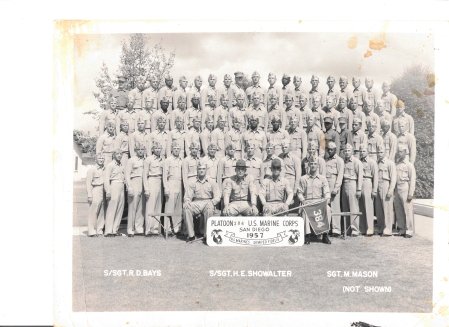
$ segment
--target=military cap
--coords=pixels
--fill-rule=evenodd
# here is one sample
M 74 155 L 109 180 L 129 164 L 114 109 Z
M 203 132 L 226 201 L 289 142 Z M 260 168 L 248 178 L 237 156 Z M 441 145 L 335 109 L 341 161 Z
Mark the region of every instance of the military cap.
M 179 78 L 179 81 L 187 80 L 185 76 L 183 75 L 182 74 Z
M 239 159 L 235 162 L 237 163 L 232 167 L 239 168 L 250 168 L 250 167 L 246 165 L 246 161 L 243 159 Z
M 229 78 L 227 79 L 232 79 L 232 76 L 229 74 L 225 74 L 224 77 L 224 79 Z
M 269 98 L 278 98 L 278 96 L 276 92 L 274 91 L 270 91 L 269 94 Z
M 142 75 L 141 75 L 139 76 L 138 76 L 136 80 L 138 83 L 140 82 L 144 83 L 146 81 L 146 77 Z
M 336 148 L 336 143 L 332 141 L 330 141 L 329 143 L 328 141 L 327 148 L 332 148 L 330 149 Z
M 120 123 L 121 127 L 123 125 L 129 125 L 128 120 L 124 119 L 121 119 Z M 112 121 L 108 121 L 106 125 L 106 126 L 113 125 L 114 127 L 114 123 Z
M 397 150 L 399 151 L 408 150 L 408 149 L 404 144 L 400 144 L 397 146 Z
M 299 121 L 299 117 L 295 115 L 292 116 L 291 115 L 289 119 L 290 121 L 291 122 Z
M 330 117 L 325 117 L 324 119 L 324 123 L 333 123 L 333 119 Z
M 217 143 L 213 142 L 210 142 L 207 148 L 209 149 L 209 148 L 213 147 L 217 147 Z
M 183 122 L 184 120 L 183 116 L 179 115 L 177 115 L 175 119 L 175 122 L 179 121 Z
M 270 72 L 268 75 L 268 78 L 272 77 L 276 78 L 276 75 L 275 74 Z
M 363 150 L 361 149 L 367 150 L 368 148 L 366 144 L 362 143 L 363 144 L 360 144 L 359 150 Z
M 189 147 L 190 149 L 195 148 L 199 148 L 199 144 L 197 142 L 193 141 L 190 145 Z
M 292 94 L 288 93 L 286 95 L 285 93 L 284 99 L 288 99 L 286 98 L 290 99 L 294 99 L 293 98 Z
M 163 96 L 161 100 L 161 102 L 170 102 L 170 98 L 167 96 Z
M 271 165 L 272 168 L 281 168 L 282 166 L 281 161 L 277 158 L 276 158 L 272 160 Z
M 381 119 L 380 125 L 383 126 L 390 126 L 391 124 L 389 121 L 389 120 L 382 118 Z
M 194 92 L 192 96 L 192 99 L 199 99 L 200 97 L 200 93 L 196 92 Z
M 318 147 L 318 143 L 314 140 L 313 140 L 309 142 L 307 148 Z
M 271 118 L 272 116 L 271 121 L 272 123 L 276 123 L 276 122 L 280 123 L 282 122 L 280 117 L 278 116 L 272 115 Z
M 345 76 L 341 76 L 340 79 L 340 81 L 347 81 L 347 77 Z
M 340 117 L 338 118 L 339 122 L 340 123 L 347 123 L 347 121 L 346 117 Z
M 344 94 L 340 94 L 339 98 L 339 102 L 342 102 L 343 99 L 346 103 L 347 101 L 347 99 L 345 94 L 343 93 Z
M 194 122 L 197 121 L 201 121 L 201 118 L 197 116 L 193 117 L 192 121 Z
M 137 123 L 141 122 L 145 122 L 145 121 L 144 117 L 139 117 L 137 121 Z
M 353 120 L 353 124 L 356 123 L 360 123 L 361 125 L 362 122 L 360 118 L 355 117 Z
M 366 125 L 369 126 L 377 126 L 377 124 L 375 120 L 373 119 L 369 119 L 366 121 Z
M 312 155 L 308 157 L 308 163 L 310 164 L 312 162 L 318 162 L 318 156 L 316 155 Z
M 299 97 L 301 99 L 302 98 L 303 99 L 307 99 L 307 95 L 303 93 L 301 93 Z
M 311 80 L 315 78 L 319 80 L 319 79 L 318 75 L 314 74 L 313 74 L 311 78 Z
M 202 77 L 199 75 L 197 75 L 194 80 L 198 80 L 202 81 Z
M 403 101 L 402 100 L 398 100 L 397 103 L 397 108 L 405 108 L 405 105 Z
M 180 147 L 180 143 L 176 140 L 172 142 L 171 147 L 172 148 L 176 147 L 174 146 Z M 193 143 L 195 143 L 194 141 Z
M 356 76 L 355 76 L 351 79 L 354 81 L 360 81 L 360 78 Z
M 334 77 L 330 75 L 330 76 L 327 77 L 327 80 L 333 79 L 334 80 L 336 79 Z
M 290 79 L 290 76 L 288 74 L 284 73 L 282 77 L 283 78 Z
M 164 116 L 160 116 L 157 118 L 157 122 L 164 121 L 162 122 L 166 122 L 166 118 Z
M 281 141 L 281 146 L 290 145 L 290 140 L 285 139 Z
M 165 75 L 165 80 L 173 80 L 173 78 L 169 73 Z
M 119 77 L 118 75 L 118 81 L 126 81 L 127 78 L 124 76 L 120 75 Z
M 351 144 L 347 143 L 346 143 L 344 147 L 344 149 L 348 149 L 352 150 L 353 148 L 353 146 Z
M 385 149 L 384 145 L 379 143 L 378 145 L 377 143 L 377 151 L 379 152 L 380 151 L 384 151 Z
M 242 119 L 238 116 L 234 116 L 232 121 L 235 122 L 242 122 Z
M 387 81 L 384 81 L 382 85 L 383 86 L 391 86 L 391 82 Z
M 212 121 L 213 123 L 214 120 L 213 116 L 209 115 L 208 114 L 205 120 L 205 122 Z M 219 118 L 223 116 L 219 116 L 218 119 L 219 120 L 221 119 Z
M 236 149 L 236 145 L 233 143 L 229 143 L 226 147 L 227 150 L 232 149 Z
M 236 99 L 245 99 L 245 95 L 241 92 L 240 92 L 236 95 Z
M 293 80 L 294 81 L 303 81 L 300 79 L 302 78 L 297 75 L 294 75 Z
M 220 95 L 220 99 L 225 99 L 223 98 L 229 99 L 229 97 L 227 93 L 223 93 Z
M 160 142 L 159 141 L 155 141 L 152 143 L 152 147 L 153 149 L 156 148 L 162 148 L 162 146 Z
M 269 141 L 268 143 L 267 141 L 266 148 L 270 147 L 274 147 L 275 145 L 273 142 Z
M 253 114 L 252 113 L 249 117 L 249 120 L 254 120 L 252 119 L 256 120 L 259 120 L 259 117 L 257 115 Z
M 207 168 L 206 162 L 203 160 L 198 160 L 197 165 L 197 169 L 202 168 Z
M 154 75 L 150 75 L 149 78 L 150 81 L 156 81 L 159 79 Z
M 225 121 L 226 120 L 223 115 L 219 115 L 217 119 L 219 121 Z
M 178 102 L 179 104 L 180 100 L 186 100 L 186 96 L 184 94 L 180 94 L 182 95 L 179 95 L 177 103 Z
M 145 102 L 154 102 L 154 97 L 150 95 L 149 95 L 145 97 Z
M 365 77 L 365 82 L 368 81 L 372 81 L 374 80 L 370 77 Z
M 236 78 L 241 77 L 245 76 L 244 75 L 243 72 L 239 71 L 235 72 L 234 74 Z
M 257 76 L 261 77 L 260 76 L 260 73 L 256 71 L 254 71 L 252 75 L 252 77 Z
M 100 158 L 104 158 L 105 156 L 103 152 L 99 152 L 95 154 L 94 158 L 96 159 Z
M 142 142 L 136 142 L 135 147 L 135 149 L 144 149 L 146 148 L 144 143 Z
M 216 75 L 212 74 L 211 73 L 208 77 L 208 81 L 209 80 L 212 78 L 213 78 L 217 79 Z
M 209 93 L 207 97 L 208 97 L 209 100 L 216 100 L 216 96 L 215 93 Z
M 251 98 L 257 97 L 255 96 L 259 96 L 260 98 L 261 94 L 261 93 L 257 91 L 253 92 L 251 96 L 253 97 Z
M 115 148 L 113 151 L 114 154 L 121 153 L 119 154 L 123 153 L 122 149 L 118 147 L 119 148 Z

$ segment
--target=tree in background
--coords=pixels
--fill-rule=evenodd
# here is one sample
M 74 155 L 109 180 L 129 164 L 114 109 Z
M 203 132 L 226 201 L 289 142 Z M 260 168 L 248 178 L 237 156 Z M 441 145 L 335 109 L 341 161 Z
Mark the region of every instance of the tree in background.
M 433 199 L 434 193 L 434 132 L 435 102 L 434 97 L 435 75 L 430 68 L 417 64 L 406 68 L 401 76 L 392 80 L 391 89 L 391 93 L 395 94 L 397 98 L 405 103 L 406 113 L 413 117 L 415 125 L 415 135 L 417 146 L 417 156 L 415 162 L 415 167 L 417 176 L 415 196 L 417 198 Z
M 169 73 L 174 64 L 175 53 L 171 52 L 167 57 L 162 46 L 162 40 L 155 44 L 150 51 L 149 44 L 150 37 L 140 34 L 132 34 L 128 45 L 124 40 L 122 43 L 122 51 L 120 55 L 120 61 L 117 72 L 111 77 L 109 69 L 105 63 L 100 68 L 100 73 L 98 78 L 94 78 L 98 92 L 92 92 L 99 103 L 99 108 L 95 108 L 83 113 L 89 115 L 94 119 L 98 121 L 101 111 L 107 109 L 107 103 L 111 90 L 117 87 L 118 83 L 117 77 L 120 75 L 127 77 L 128 81 L 126 87 L 129 91 L 135 87 L 136 79 L 139 75 L 143 75 L 149 78 L 152 74 L 158 77 L 160 87 L 164 86 L 164 76 Z M 149 81 L 146 86 L 149 87 Z

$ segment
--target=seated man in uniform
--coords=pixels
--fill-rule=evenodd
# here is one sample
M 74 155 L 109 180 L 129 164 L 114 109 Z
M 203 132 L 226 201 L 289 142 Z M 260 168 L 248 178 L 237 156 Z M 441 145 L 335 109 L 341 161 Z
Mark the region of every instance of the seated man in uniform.
M 263 215 L 268 216 L 289 210 L 289 205 L 293 198 L 293 191 L 288 181 L 280 176 L 282 164 L 280 159 L 276 158 L 271 161 L 271 166 L 272 176 L 269 177 L 263 180 L 261 184 L 261 188 L 259 194 L 260 200 L 263 207 Z
M 184 220 L 186 224 L 188 236 L 187 237 L 187 242 L 195 241 L 195 236 L 193 220 L 193 216 L 202 214 L 202 219 L 200 222 L 200 231 L 206 239 L 207 235 L 206 225 L 207 227 L 207 219 L 213 215 L 215 206 L 220 202 L 221 194 L 216 182 L 206 175 L 207 166 L 204 160 L 199 160 L 197 167 L 197 178 L 194 180 L 190 180 L 185 190 L 183 209 Z
M 224 207 L 223 212 L 225 216 L 236 216 L 240 215 L 245 216 L 258 216 L 256 186 L 253 177 L 246 174 L 247 167 L 245 159 L 240 159 L 236 161 L 235 167 L 236 175 L 232 176 L 224 181 L 223 188 L 223 193 Z

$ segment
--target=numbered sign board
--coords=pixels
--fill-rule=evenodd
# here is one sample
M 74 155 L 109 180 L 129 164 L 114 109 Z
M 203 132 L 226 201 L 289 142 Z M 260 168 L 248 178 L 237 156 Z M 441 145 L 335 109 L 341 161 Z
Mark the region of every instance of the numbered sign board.
M 210 246 L 300 246 L 304 244 L 304 220 L 300 217 L 210 217 L 207 223 L 207 244 Z

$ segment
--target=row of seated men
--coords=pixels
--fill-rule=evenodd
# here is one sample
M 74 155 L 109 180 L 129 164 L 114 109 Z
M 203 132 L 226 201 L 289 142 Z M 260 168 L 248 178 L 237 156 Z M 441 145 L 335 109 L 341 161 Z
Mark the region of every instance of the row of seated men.
M 413 120 L 410 116 L 398 117 L 393 120 L 394 132 L 391 132 L 391 119 L 386 119 L 367 116 L 362 112 L 360 116 L 327 116 L 323 118 L 323 130 L 318 122 L 320 118 L 312 113 L 304 116 L 306 123 L 305 127 L 301 128 L 302 120 L 301 114 L 283 115 L 284 111 L 279 111 L 279 115 L 274 114 L 267 116 L 263 111 L 255 112 L 243 111 L 250 116 L 234 116 L 229 122 L 225 114 L 213 115 L 200 115 L 192 118 L 190 127 L 185 125 L 187 119 L 186 115 L 175 115 L 173 129 L 166 131 L 170 121 L 165 114 L 158 112 L 152 113 L 152 122 L 156 127 L 148 127 L 148 120 L 143 116 L 139 116 L 134 124 L 135 131 L 131 131 L 132 120 L 117 116 L 115 120 L 106 120 L 105 125 L 106 131 L 97 139 L 96 152 L 102 152 L 105 156 L 107 165 L 112 159 L 113 149 L 117 147 L 121 148 L 125 160 L 135 155 L 134 146 L 137 142 L 146 144 L 148 156 L 153 142 L 159 142 L 163 146 L 161 156 L 165 158 L 172 143 L 176 140 L 181 146 L 181 157 L 190 156 L 190 145 L 194 142 L 200 144 L 200 154 L 205 157 L 209 142 L 217 143 L 217 158 L 225 157 L 225 148 L 231 143 L 235 145 L 237 153 L 236 158 L 245 158 L 245 146 L 250 142 L 254 143 L 256 147 L 256 156 L 263 160 L 266 156 L 265 151 L 266 143 L 271 142 L 274 146 L 275 155 L 279 155 L 282 151 L 281 141 L 289 140 L 291 145 L 291 151 L 301 159 L 305 158 L 308 143 L 315 142 L 319 144 L 318 153 L 319 157 L 326 157 L 326 144 L 332 141 L 337 144 L 337 154 L 343 158 L 343 149 L 346 144 L 351 144 L 354 149 L 354 155 L 358 158 L 360 151 L 360 146 L 366 143 L 370 155 L 375 157 L 377 145 L 384 144 L 388 159 L 395 160 L 398 145 L 402 144 L 407 147 L 408 159 L 413 165 L 416 157 L 416 140 L 413 134 Z M 403 114 L 404 104 L 400 101 L 396 112 Z M 371 103 L 366 103 L 366 108 L 371 108 Z M 204 118 L 205 128 L 200 127 Z M 227 121 L 231 125 L 231 129 L 227 129 Z M 348 120 L 353 128 L 348 129 Z M 116 101 L 112 98 L 111 105 Z M 100 129 L 104 128 L 100 123 Z M 229 112 L 228 118 L 232 116 Z
M 159 141 L 152 142 L 149 155 L 145 143 L 136 143 L 134 147 L 135 153 L 126 163 L 122 163 L 123 151 L 115 147 L 112 160 L 105 166 L 105 155 L 99 151 L 96 157 L 97 165 L 89 170 L 86 180 L 89 201 L 88 236 L 113 236 L 117 234 L 123 211 L 125 184 L 128 194 L 128 218 L 127 235 L 158 235 L 160 230 L 160 217 L 155 215 L 163 210 L 169 217 L 173 234 L 186 234 L 188 242 L 194 240 L 193 216 L 201 214 L 200 232 L 207 238 L 206 219 L 215 213 L 229 216 L 272 215 L 324 198 L 329 202 L 329 218 L 332 212 L 363 212 L 361 217 L 353 215 L 348 218 L 350 234 L 372 236 L 374 232 L 374 210 L 375 206 L 379 235 L 391 236 L 395 215 L 400 236 L 410 237 L 413 230 L 413 213 L 412 202 L 416 176 L 415 170 L 408 158 L 408 149 L 402 144 L 397 145 L 397 163 L 388 158 L 383 142 L 377 143 L 375 154 L 369 153 L 367 143 L 360 146 L 359 158 L 353 155 L 353 145 L 345 143 L 342 159 L 337 154 L 337 144 L 331 141 L 327 144 L 325 160 L 318 155 L 319 144 L 314 141 L 308 143 L 306 156 L 302 160 L 292 152 L 290 140 L 286 139 L 281 142 L 282 153 L 276 156 L 274 152 L 274 143 L 266 143 L 266 156 L 263 160 L 255 156 L 256 144 L 247 142 L 245 159 L 235 158 L 236 146 L 230 142 L 226 148 L 226 155 L 220 159 L 216 157 L 217 143 L 209 142 L 206 156 L 200 159 L 198 142 L 192 142 L 189 147 L 190 154 L 184 159 L 180 158 L 181 144 L 174 140 L 170 147 L 170 155 L 165 159 L 161 156 L 162 145 Z M 332 216 L 329 235 L 340 236 L 342 232 L 340 216 Z M 310 243 L 310 225 L 305 216 L 306 245 Z M 331 244 L 326 232 L 322 238 L 323 243 Z M 405 122 L 400 122 L 400 128 L 405 128 Z

